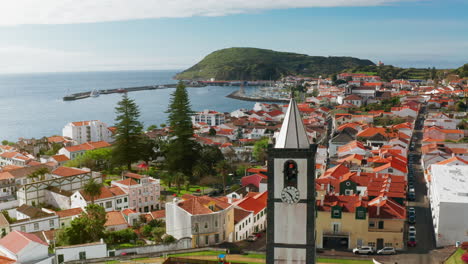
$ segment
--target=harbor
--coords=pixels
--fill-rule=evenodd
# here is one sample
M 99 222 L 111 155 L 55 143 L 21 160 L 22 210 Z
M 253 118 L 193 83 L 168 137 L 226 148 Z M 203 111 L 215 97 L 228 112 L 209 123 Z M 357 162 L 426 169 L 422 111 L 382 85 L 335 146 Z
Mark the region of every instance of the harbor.
M 248 95 L 246 94 L 243 86 L 241 86 L 239 90 L 237 90 L 226 96 L 226 97 L 230 98 L 244 101 L 263 102 L 269 102 L 282 103 L 289 102 L 289 98 L 287 94 L 284 94 L 278 91 L 278 88 L 274 87 L 267 87 L 261 88 L 259 92 L 255 93 L 256 94 Z
M 89 98 L 90 97 L 96 97 L 100 95 L 112 94 L 119 93 L 125 93 L 139 91 L 162 89 L 170 88 L 174 88 L 178 85 L 175 83 L 173 84 L 153 85 L 134 87 L 122 88 L 94 90 L 90 91 L 75 93 L 64 96 L 63 99 L 65 101 L 71 101 Z M 189 88 L 203 87 L 210 86 L 240 86 L 242 91 L 243 85 L 252 86 L 266 86 L 272 82 L 270 81 L 184 81 L 184 84 Z M 228 96 L 228 97 L 240 100 L 249 101 L 281 102 L 284 100 L 275 101 L 278 99 L 271 98 L 269 99 L 255 96 L 251 97 L 234 92 Z

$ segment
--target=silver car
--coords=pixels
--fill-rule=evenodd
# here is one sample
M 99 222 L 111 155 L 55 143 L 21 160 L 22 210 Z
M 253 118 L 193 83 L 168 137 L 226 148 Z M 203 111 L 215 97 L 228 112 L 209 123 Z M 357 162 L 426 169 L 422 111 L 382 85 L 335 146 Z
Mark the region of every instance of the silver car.
M 382 255 L 391 255 L 396 254 L 396 252 L 395 248 L 391 247 L 385 247 L 377 251 L 377 254 Z

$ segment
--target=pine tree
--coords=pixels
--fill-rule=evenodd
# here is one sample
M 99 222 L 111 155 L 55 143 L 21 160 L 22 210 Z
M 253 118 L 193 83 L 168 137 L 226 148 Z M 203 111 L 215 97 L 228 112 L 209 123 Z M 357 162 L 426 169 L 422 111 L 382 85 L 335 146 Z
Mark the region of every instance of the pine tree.
M 113 152 L 113 158 L 116 164 L 127 165 L 127 169 L 131 170 L 131 164 L 140 160 L 141 154 L 143 125 L 138 119 L 140 115 L 139 109 L 134 100 L 128 98 L 127 94 L 124 94 L 121 101 L 119 101 L 115 109 L 117 114 L 116 121 L 116 126 L 117 130 Z
M 198 153 L 199 145 L 193 138 L 193 132 L 194 134 L 191 118 L 192 112 L 187 92 L 185 86 L 182 82 L 180 82 L 172 95 L 169 106 L 167 111 L 168 115 L 168 123 L 170 127 L 170 138 L 168 143 L 165 148 L 166 164 L 168 171 L 173 172 L 180 172 L 192 179 L 192 169 L 198 158 Z

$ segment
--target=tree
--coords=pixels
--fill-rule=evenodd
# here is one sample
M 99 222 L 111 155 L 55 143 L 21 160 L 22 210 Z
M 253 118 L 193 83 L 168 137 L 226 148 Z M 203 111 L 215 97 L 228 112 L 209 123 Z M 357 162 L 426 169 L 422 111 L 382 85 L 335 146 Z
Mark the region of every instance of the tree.
M 172 235 L 165 234 L 167 235 L 164 235 L 162 243 L 164 244 L 168 244 L 176 242 L 175 236 L 174 238 Z
M 219 177 L 221 178 L 223 186 L 223 194 L 225 194 L 226 188 L 226 180 L 228 173 L 231 169 L 231 167 L 229 163 L 225 160 L 222 160 L 217 163 L 215 168 L 217 172 Z
M 97 149 L 91 150 L 86 151 L 83 155 L 79 156 L 76 158 L 67 162 L 64 166 L 73 167 L 86 167 L 94 171 L 100 171 L 105 169 L 109 169 L 112 165 L 112 160 L 113 150 L 110 148 L 101 148 Z
M 154 124 L 149 126 L 148 125 L 147 131 L 151 131 L 157 129 L 158 127 L 158 126 Z
M 267 151 L 269 140 L 268 138 L 263 138 L 256 142 L 255 142 L 253 150 L 253 157 L 258 161 L 256 162 L 260 162 L 264 163 L 267 157 L 266 151 Z
M 85 194 L 89 195 L 91 198 L 91 203 L 94 204 L 94 198 L 102 194 L 101 193 L 102 184 L 95 181 L 94 178 L 91 178 L 84 186 L 83 190 Z
M 455 110 L 458 112 L 466 112 L 467 110 L 467 105 L 462 101 L 458 101 L 455 105 Z
M 180 172 L 191 178 L 192 169 L 198 158 L 198 153 L 199 145 L 193 138 L 194 133 L 191 119 L 192 113 L 187 91 L 183 83 L 179 82 L 176 90 L 172 93 L 169 106 L 167 111 L 168 115 L 168 122 L 170 126 L 170 130 L 169 134 L 170 138 L 168 143 L 165 148 L 166 166 L 170 172 Z
M 103 207 L 95 204 L 90 204 L 85 208 L 86 212 L 84 212 L 78 217 L 74 219 L 70 222 L 70 226 L 58 234 L 58 245 L 73 245 L 86 243 L 95 242 L 104 237 L 104 233 L 106 220 L 106 213 Z
M 319 94 L 319 90 L 316 88 L 314 88 L 312 94 L 312 96 L 317 97 Z
M 166 232 L 166 231 L 165 227 L 154 227 L 151 232 L 155 241 L 160 243 L 163 242 L 163 237 Z
M 209 133 L 209 136 L 216 136 L 217 132 L 214 128 L 210 128 L 209 131 L 208 135 Z
M 127 94 L 124 94 L 121 101 L 119 101 L 115 109 L 117 114 L 116 121 L 116 136 L 112 155 L 117 165 L 118 164 L 126 165 L 128 170 L 131 170 L 131 164 L 140 160 L 142 144 L 142 135 L 143 125 L 138 119 L 140 115 L 139 109 L 134 100 L 128 98 Z

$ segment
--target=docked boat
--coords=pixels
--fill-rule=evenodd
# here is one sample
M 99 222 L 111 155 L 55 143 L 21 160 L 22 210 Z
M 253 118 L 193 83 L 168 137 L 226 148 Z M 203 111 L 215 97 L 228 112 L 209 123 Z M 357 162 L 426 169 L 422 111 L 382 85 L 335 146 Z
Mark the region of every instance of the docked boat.
M 101 94 L 100 93 L 98 90 L 94 89 L 90 94 L 91 97 L 97 97 Z

